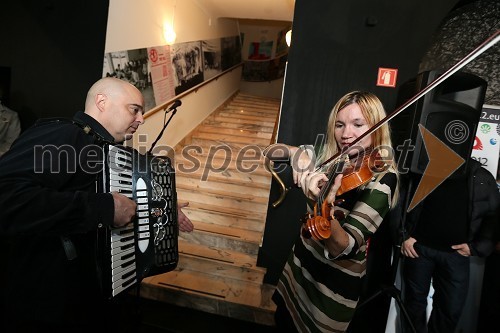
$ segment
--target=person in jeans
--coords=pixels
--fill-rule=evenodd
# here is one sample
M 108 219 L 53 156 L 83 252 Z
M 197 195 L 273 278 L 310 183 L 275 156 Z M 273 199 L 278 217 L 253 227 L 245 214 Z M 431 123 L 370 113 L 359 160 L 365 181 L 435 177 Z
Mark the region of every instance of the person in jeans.
M 427 198 L 407 215 L 407 237 L 400 250 L 405 259 L 403 266 L 403 287 L 404 303 L 417 333 L 433 333 L 454 332 L 463 310 L 469 288 L 470 256 L 485 257 L 492 253 L 494 246 L 494 233 L 499 220 L 497 208 L 500 201 L 500 197 L 494 177 L 475 160 L 469 159 L 465 175 L 455 175 L 447 179 L 426 197 Z M 431 314 L 428 323 L 426 314 L 427 300 L 431 283 L 434 289 Z

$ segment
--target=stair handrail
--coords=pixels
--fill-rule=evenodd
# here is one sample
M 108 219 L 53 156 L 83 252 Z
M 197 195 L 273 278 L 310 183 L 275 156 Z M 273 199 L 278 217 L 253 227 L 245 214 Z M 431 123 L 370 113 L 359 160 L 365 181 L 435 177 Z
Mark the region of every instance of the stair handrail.
M 167 107 L 175 101 L 175 100 L 180 99 L 194 92 L 196 92 L 201 88 L 209 83 L 230 72 L 231 72 L 238 67 L 243 66 L 243 62 L 239 62 L 241 63 L 235 65 L 208 79 L 185 91 L 179 94 L 159 105 L 147 111 L 144 115 L 144 119 L 145 119 L 160 111 L 166 111 Z

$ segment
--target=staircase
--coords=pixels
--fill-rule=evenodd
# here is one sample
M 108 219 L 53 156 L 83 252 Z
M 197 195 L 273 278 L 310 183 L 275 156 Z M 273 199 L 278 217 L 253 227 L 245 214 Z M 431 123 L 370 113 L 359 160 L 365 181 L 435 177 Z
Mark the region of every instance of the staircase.
M 179 233 L 179 263 L 174 271 L 144 279 L 141 285 L 141 297 L 232 318 L 272 326 L 275 306 L 271 299 L 274 286 L 263 284 L 265 269 L 256 265 L 258 251 L 263 235 L 272 176 L 264 167 L 261 151 L 270 144 L 279 110 L 279 100 L 258 97 L 237 93 L 220 107 L 189 135 L 175 150 L 177 202 L 190 202 L 183 210 L 196 227 L 192 233 Z

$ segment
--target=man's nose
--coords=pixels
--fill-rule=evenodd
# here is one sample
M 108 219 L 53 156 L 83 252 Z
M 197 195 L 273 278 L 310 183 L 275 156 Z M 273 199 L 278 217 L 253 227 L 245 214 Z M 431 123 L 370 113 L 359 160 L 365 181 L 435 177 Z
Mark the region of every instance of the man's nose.
M 140 113 L 137 113 L 136 117 L 136 121 L 140 123 L 141 124 L 143 124 L 145 120 L 144 119 L 144 114 L 142 112 L 138 112 Z

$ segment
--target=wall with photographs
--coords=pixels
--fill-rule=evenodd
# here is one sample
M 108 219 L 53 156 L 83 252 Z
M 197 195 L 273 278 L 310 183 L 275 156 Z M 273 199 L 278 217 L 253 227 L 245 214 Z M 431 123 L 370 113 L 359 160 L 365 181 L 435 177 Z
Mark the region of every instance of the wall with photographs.
M 141 90 L 145 99 L 145 108 L 147 112 L 163 105 L 182 93 L 204 82 L 241 62 L 241 52 L 239 36 L 234 36 L 208 40 L 187 42 L 170 45 L 155 46 L 139 49 L 105 53 L 103 64 L 103 77 L 116 77 L 129 82 Z
M 144 145 L 148 147 L 162 130 L 166 115 L 161 110 L 180 94 L 241 62 L 241 52 L 237 20 L 213 18 L 193 0 L 146 0 L 139 2 L 132 0 L 110 0 L 110 4 L 102 76 L 116 76 L 129 81 L 141 89 L 145 98 L 147 114 L 146 123 L 140 127 L 133 140 L 133 146 Z M 239 82 L 241 75 L 241 68 L 239 67 L 192 94 L 182 97 L 182 103 L 157 146 L 174 146 L 221 104 L 239 89 Z M 167 45 L 163 33 L 164 26 L 173 24 L 177 37 L 173 45 Z

